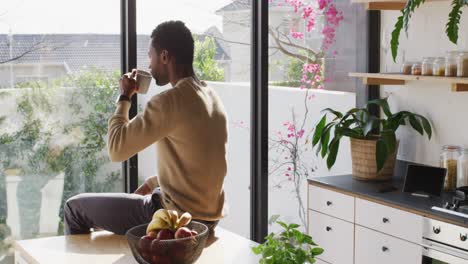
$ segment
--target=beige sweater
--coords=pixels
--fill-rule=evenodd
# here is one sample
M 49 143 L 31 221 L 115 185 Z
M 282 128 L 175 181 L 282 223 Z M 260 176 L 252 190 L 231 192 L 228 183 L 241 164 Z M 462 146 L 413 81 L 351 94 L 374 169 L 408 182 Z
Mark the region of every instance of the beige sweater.
M 198 83 L 191 77 L 182 79 L 172 88 L 152 97 L 145 107 L 144 111 L 129 121 L 128 113 L 131 103 L 124 101 L 117 103 L 117 109 L 109 121 L 108 134 L 108 146 L 110 159 L 115 162 L 125 160 L 154 143 L 156 143 L 158 155 L 158 177 L 148 181 L 155 187 L 157 183 L 161 188 L 163 196 L 162 203 L 165 208 L 191 213 L 195 219 L 212 221 L 222 218 L 225 200 L 223 187 L 223 183 L 227 170 L 226 151 L 228 134 L 226 112 L 220 99 L 214 91 L 204 83 Z

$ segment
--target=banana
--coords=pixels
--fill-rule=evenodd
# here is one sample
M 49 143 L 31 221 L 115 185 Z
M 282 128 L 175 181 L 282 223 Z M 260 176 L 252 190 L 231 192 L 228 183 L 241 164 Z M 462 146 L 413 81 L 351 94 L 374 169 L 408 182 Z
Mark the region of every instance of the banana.
M 173 210 L 168 210 L 168 214 L 170 215 L 171 223 L 170 222 L 171 227 L 173 230 L 177 229 L 179 220 L 178 213 L 177 211 Z
M 183 227 L 190 223 L 190 222 L 192 219 L 192 217 L 190 213 L 186 212 L 184 214 L 183 213 L 179 219 L 179 222 L 177 228 Z
M 147 228 L 146 233 L 148 233 L 151 231 L 159 231 L 159 230 L 171 228 L 170 224 L 166 223 L 166 222 L 159 218 L 155 218 L 157 219 L 153 219 L 149 224 Z
M 170 225 L 171 225 L 171 219 L 169 214 L 167 210 L 165 209 L 158 209 L 153 215 L 152 219 L 156 219 L 157 218 L 162 219 L 162 220 Z

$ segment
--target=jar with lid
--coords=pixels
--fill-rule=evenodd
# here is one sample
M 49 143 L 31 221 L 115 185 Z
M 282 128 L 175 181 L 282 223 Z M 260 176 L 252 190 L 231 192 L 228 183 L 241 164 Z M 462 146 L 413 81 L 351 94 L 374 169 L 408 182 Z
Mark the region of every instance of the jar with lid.
M 436 57 L 433 63 L 433 75 L 436 76 L 445 76 L 445 58 L 441 57 L 438 57 L 437 59 Z
M 450 77 L 458 76 L 457 75 L 457 60 L 458 52 L 447 52 L 447 54 L 445 60 L 445 76 Z
M 419 62 L 417 62 L 413 64 L 411 70 L 411 74 L 414 75 L 421 75 L 422 68 L 422 64 Z
M 460 77 L 468 77 L 468 52 L 460 52 L 457 58 L 457 76 Z
M 412 65 L 413 67 L 414 62 L 409 61 L 405 61 L 402 65 L 402 66 L 401 70 L 402 74 L 411 75 L 412 69 Z
M 431 57 L 424 57 L 422 63 L 422 75 L 431 76 L 433 75 L 433 65 L 435 58 Z
M 457 181 L 457 174 L 458 158 L 460 157 L 462 148 L 458 146 L 450 145 L 444 145 L 440 157 L 440 166 L 447 169 L 444 186 L 444 191 L 453 191 L 456 189 Z
M 468 148 L 464 148 L 462 152 L 458 159 L 457 174 L 457 185 L 456 183 L 457 188 L 459 187 L 468 186 Z

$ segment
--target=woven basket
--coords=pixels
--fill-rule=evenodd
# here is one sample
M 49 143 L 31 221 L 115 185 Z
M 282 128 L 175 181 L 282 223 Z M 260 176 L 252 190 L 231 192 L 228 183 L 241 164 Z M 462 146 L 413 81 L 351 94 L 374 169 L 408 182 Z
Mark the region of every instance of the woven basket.
M 352 169 L 353 178 L 364 181 L 386 181 L 391 179 L 393 175 L 394 171 L 396 157 L 398 150 L 399 143 L 398 141 L 394 153 L 388 156 L 383 168 L 380 172 L 377 172 L 377 167 L 375 155 L 376 151 L 376 147 L 377 139 L 359 139 L 351 138 L 351 147 Z

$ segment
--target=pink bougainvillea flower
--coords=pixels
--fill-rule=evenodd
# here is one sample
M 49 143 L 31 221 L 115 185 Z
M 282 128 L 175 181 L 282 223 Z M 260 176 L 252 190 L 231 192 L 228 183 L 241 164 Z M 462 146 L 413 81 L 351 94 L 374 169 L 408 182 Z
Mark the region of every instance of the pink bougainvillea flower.
M 291 32 L 291 36 L 295 39 L 303 39 L 304 35 L 302 32 L 292 31 Z
M 298 139 L 299 138 L 303 138 L 301 137 L 303 136 L 305 131 L 303 130 L 305 129 L 301 129 L 297 134 Z

